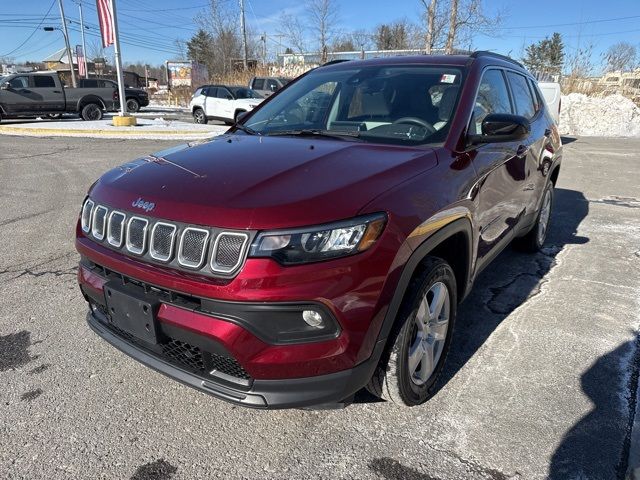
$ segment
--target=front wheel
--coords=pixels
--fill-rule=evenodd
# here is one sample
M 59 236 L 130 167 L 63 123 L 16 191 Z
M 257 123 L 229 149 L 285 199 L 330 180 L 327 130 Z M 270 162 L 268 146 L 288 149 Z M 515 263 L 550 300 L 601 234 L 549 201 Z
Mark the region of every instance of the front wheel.
M 540 250 L 544 245 L 550 225 L 553 202 L 554 186 L 550 181 L 544 191 L 541 204 L 534 227 L 524 236 L 515 240 L 514 243 L 515 247 L 522 251 L 534 253 Z
M 81 116 L 83 120 L 88 121 L 97 121 L 102 119 L 103 113 L 101 108 L 98 104 L 90 103 L 86 105 L 81 109 Z
M 457 297 L 455 276 L 453 270 L 443 259 L 428 256 L 423 263 L 423 270 L 411 283 L 389 340 L 390 349 L 383 357 L 367 387 L 372 394 L 400 405 L 411 406 L 422 404 L 433 395 L 433 387 L 443 367 L 449 349 L 456 317 Z
M 193 114 L 194 122 L 197 124 L 207 124 L 208 121 L 204 112 L 202 109 L 199 108 L 195 110 L 194 109 Z

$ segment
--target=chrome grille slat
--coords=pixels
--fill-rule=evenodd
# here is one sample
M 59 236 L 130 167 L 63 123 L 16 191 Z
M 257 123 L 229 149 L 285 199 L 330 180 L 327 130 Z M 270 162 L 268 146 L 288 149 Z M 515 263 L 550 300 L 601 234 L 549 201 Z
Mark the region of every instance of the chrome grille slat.
M 103 240 L 105 236 L 105 228 L 107 215 L 108 211 L 106 207 L 100 205 L 95 208 L 93 215 L 92 228 L 92 233 L 94 237 L 98 240 Z
M 207 244 L 209 236 L 209 231 L 207 230 L 192 227 L 188 227 L 183 230 L 180 240 L 178 255 L 178 261 L 180 265 L 190 268 L 196 269 L 201 267 L 205 258 L 207 250 Z
M 91 222 L 92 218 L 93 208 L 95 204 L 91 199 L 87 199 L 84 204 L 82 209 L 81 220 L 81 227 L 84 233 L 88 233 L 91 229 Z
M 124 240 L 124 224 L 126 219 L 126 215 L 124 213 L 114 210 L 109 215 L 107 231 L 107 240 L 109 244 L 117 248 L 122 247 Z
M 146 219 L 134 216 L 129 219 L 127 226 L 127 234 L 126 247 L 128 251 L 137 255 L 141 255 L 144 253 L 146 246 L 147 228 L 149 223 Z
M 211 262 L 211 268 L 214 272 L 229 273 L 233 271 L 239 266 L 243 259 L 249 236 L 245 233 L 222 232 L 216 239 Z
M 166 262 L 170 260 L 173 256 L 174 240 L 177 228 L 175 225 L 162 222 L 158 222 L 154 224 L 151 233 L 150 248 L 149 253 L 152 258 L 159 261 Z

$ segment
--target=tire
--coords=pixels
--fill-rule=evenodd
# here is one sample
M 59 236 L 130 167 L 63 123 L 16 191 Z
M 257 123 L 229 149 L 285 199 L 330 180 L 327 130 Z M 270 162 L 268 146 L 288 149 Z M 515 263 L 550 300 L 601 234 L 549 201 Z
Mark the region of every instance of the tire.
M 138 100 L 134 98 L 130 98 L 126 100 L 127 111 L 133 113 L 137 113 L 140 109 L 140 105 Z
M 527 234 L 522 237 L 515 239 L 514 246 L 519 250 L 524 252 L 533 253 L 538 252 L 544 245 L 548 232 L 551 220 L 551 214 L 553 205 L 554 189 L 553 182 L 549 182 L 545 188 L 539 211 L 538 212 L 534 226 Z
M 196 108 L 193 112 L 194 123 L 199 124 L 208 124 L 208 120 L 202 108 Z
M 408 406 L 420 405 L 429 399 L 434 393 L 433 387 L 444 366 L 449 349 L 456 318 L 457 304 L 457 291 L 455 275 L 450 266 L 442 259 L 435 257 L 426 257 L 423 263 L 423 271 L 413 279 L 409 286 L 388 341 L 388 348 L 366 388 L 372 394 L 399 405 Z M 416 352 L 412 356 L 414 360 L 410 361 L 410 352 Z
M 96 121 L 101 120 L 103 116 L 103 112 L 99 104 L 93 103 L 88 103 L 82 107 L 81 112 L 81 116 L 83 120 L 88 121 Z

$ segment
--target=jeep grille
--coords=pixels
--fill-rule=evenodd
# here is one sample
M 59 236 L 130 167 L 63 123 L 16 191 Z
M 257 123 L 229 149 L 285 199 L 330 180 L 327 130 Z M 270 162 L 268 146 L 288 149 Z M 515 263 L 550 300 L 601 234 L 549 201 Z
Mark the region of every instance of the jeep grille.
M 212 227 L 203 227 L 174 222 L 162 221 L 143 216 L 130 214 L 98 204 L 88 198 L 81 211 L 81 227 L 87 236 L 107 247 L 125 254 L 131 254 L 151 262 L 165 265 L 178 269 L 194 271 L 205 275 L 226 278 L 235 275 L 245 260 L 250 242 L 256 236 L 254 231 L 228 231 Z

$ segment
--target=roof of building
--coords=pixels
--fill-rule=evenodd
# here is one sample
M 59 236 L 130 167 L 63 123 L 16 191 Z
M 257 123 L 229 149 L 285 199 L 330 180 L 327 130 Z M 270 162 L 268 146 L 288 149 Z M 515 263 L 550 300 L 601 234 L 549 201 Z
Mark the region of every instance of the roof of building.
M 58 62 L 67 64 L 69 63 L 66 48 L 62 48 L 45 58 L 42 62 Z M 76 61 L 76 57 L 72 53 L 73 60 L 75 64 Z

